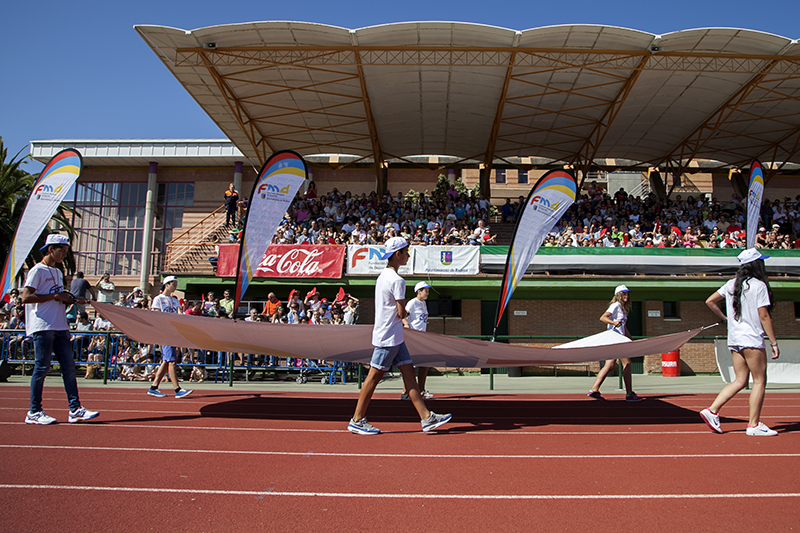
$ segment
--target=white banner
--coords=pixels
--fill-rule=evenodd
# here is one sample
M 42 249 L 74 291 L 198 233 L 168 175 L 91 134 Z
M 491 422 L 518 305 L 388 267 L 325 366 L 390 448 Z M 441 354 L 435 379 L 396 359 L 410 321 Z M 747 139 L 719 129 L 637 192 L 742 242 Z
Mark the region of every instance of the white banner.
M 414 269 L 415 274 L 463 275 L 478 275 L 480 267 L 480 247 L 476 246 L 415 246 Z
M 20 221 L 3 271 L 0 289 L 0 298 L 4 297 L 35 243 L 56 210 L 80 174 L 82 166 L 81 154 L 73 149 L 65 149 L 54 156 L 41 173 L 34 187 Z
M 796 384 L 800 383 L 800 341 L 794 340 L 780 340 L 780 357 L 776 360 L 771 359 L 771 350 L 766 343 L 767 359 L 767 383 Z M 731 352 L 728 347 L 726 338 L 719 338 L 714 341 L 716 359 L 722 381 L 730 384 L 735 378 Z M 752 383 L 752 374 L 748 379 Z
M 346 271 L 347 275 L 356 274 L 379 275 L 388 263 L 388 260 L 380 260 L 386 248 L 380 245 L 347 245 Z M 402 276 L 413 275 L 413 269 L 414 259 L 418 246 L 409 246 L 410 257 L 408 263 L 399 269 L 398 273 Z

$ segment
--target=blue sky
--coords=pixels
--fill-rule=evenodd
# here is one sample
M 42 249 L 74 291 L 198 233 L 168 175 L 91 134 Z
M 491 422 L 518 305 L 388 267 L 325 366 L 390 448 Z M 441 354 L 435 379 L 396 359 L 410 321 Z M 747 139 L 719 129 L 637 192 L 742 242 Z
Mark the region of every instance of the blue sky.
M 698 27 L 738 27 L 769 32 L 795 39 L 800 38 L 800 1 L 776 0 L 769 2 L 672 0 L 668 2 L 600 1 L 426 1 L 384 2 L 353 0 L 346 2 L 295 0 L 287 2 L 141 0 L 137 2 L 43 0 L 38 2 L 10 2 L 3 7 L 0 28 L 3 80 L 0 84 L 0 132 L 10 153 L 23 149 L 27 153 L 30 140 L 66 138 L 132 139 L 137 138 L 224 138 L 223 134 L 190 97 L 131 27 L 135 24 L 155 24 L 190 29 L 212 25 L 263 20 L 298 20 L 353 28 L 400 21 L 437 20 L 482 23 L 520 30 L 546 25 L 580 23 L 616 25 L 658 34 Z M 30 172 L 41 170 L 41 165 L 32 162 L 24 167 Z

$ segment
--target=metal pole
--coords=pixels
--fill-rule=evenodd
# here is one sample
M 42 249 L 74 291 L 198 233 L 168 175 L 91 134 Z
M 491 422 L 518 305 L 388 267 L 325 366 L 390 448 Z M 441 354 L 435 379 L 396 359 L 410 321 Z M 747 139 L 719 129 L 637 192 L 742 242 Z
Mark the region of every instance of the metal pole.
M 618 360 L 618 374 L 619 390 L 623 390 L 624 389 L 624 385 L 622 371 L 622 359 Z
M 149 167 L 148 180 L 148 187 L 146 195 L 145 212 L 141 258 L 140 286 L 145 294 L 149 293 L 150 287 L 149 280 L 152 261 L 153 231 L 157 199 L 157 162 L 151 162 Z
M 233 387 L 233 374 L 234 368 L 235 354 L 228 352 L 228 354 L 230 358 L 230 368 L 229 383 L 229 387 Z
M 109 352 L 110 346 L 110 335 L 107 331 L 105 335 L 104 360 L 104 369 L 103 384 L 105 385 L 107 384 L 108 374 Z

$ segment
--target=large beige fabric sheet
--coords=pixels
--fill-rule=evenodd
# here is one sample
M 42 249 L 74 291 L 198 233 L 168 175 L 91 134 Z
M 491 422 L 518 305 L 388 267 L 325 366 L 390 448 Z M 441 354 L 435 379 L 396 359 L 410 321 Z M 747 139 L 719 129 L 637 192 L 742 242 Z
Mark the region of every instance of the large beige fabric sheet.
M 373 350 L 371 341 L 372 325 L 341 326 L 335 325 L 291 325 L 247 322 L 134 309 L 103 303 L 92 302 L 100 315 L 129 337 L 139 342 L 206 350 L 363 363 L 369 363 Z M 460 338 L 407 329 L 404 333 L 407 347 L 416 366 L 425 366 L 472 368 L 512 367 L 594 361 L 616 358 L 627 358 L 674 351 L 700 332 L 701 328 L 680 333 L 633 341 L 625 340 L 612 345 L 551 349 L 523 346 Z

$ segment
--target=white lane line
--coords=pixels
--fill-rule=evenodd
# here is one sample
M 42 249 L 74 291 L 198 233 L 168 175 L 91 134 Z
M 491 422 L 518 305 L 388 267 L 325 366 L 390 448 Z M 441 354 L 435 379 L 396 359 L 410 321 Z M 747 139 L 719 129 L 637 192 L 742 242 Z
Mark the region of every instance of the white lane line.
M 86 428 L 102 428 L 118 430 L 127 428 L 148 429 L 162 429 L 232 431 L 294 432 L 329 433 L 336 433 L 349 434 L 349 430 L 332 429 L 278 428 L 229 427 L 221 426 L 183 426 L 131 424 L 116 422 L 107 424 L 90 423 L 77 425 Z M 503 436 L 526 435 L 633 435 L 659 435 L 692 434 L 711 434 L 710 430 L 682 431 L 553 431 L 501 431 L 488 429 L 480 431 L 456 432 L 460 435 L 477 436 Z M 0 422 L 0 425 L 8 425 L 21 426 L 23 422 Z M 402 433 L 407 433 L 403 432 L 382 431 L 383 434 Z M 730 431 L 726 433 L 741 433 L 745 430 L 739 431 Z
M 170 452 L 184 454 L 188 453 L 218 455 L 294 456 L 308 457 L 312 456 L 350 458 L 379 458 L 383 459 L 396 458 L 460 459 L 566 459 L 570 460 L 581 459 L 696 459 L 719 458 L 793 458 L 800 457 L 800 453 L 739 453 L 733 452 L 725 454 L 720 453 L 712 454 L 590 454 L 501 454 L 401 454 L 324 452 L 302 451 L 275 451 L 255 450 L 177 449 L 125 447 L 30 445 L 0 444 L 0 449 L 33 450 L 65 450 L 99 452 L 97 451 L 160 453 Z
M 778 498 L 799 498 L 800 493 L 732 493 L 670 494 L 496 494 L 439 494 L 369 493 L 315 492 L 291 491 L 268 491 L 234 490 L 140 487 L 88 486 L 62 485 L 0 484 L 0 489 L 33 490 L 63 490 L 116 492 L 194 494 L 226 496 L 250 496 L 262 499 L 267 496 L 302 497 L 359 498 L 363 499 L 388 498 L 396 499 L 489 500 L 652 500 L 675 499 Z

